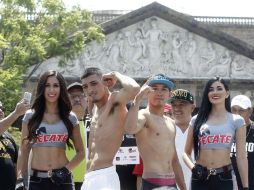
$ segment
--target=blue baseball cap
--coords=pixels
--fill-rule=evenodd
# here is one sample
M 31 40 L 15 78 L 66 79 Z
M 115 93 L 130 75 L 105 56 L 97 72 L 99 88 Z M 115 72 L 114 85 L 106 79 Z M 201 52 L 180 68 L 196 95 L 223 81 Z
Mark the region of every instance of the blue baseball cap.
M 149 86 L 151 86 L 155 84 L 163 84 L 167 86 L 169 90 L 172 90 L 175 86 L 173 82 L 172 82 L 170 78 L 162 74 L 158 74 L 150 78 L 150 79 L 148 83 Z

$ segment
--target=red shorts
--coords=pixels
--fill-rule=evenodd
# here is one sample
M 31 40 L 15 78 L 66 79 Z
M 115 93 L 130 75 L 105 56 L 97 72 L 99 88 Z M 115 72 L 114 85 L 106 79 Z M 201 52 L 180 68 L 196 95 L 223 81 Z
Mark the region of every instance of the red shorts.
M 135 165 L 135 166 L 133 170 L 133 174 L 136 175 L 142 175 L 143 173 L 143 162 L 141 158 L 140 159 L 140 163 Z

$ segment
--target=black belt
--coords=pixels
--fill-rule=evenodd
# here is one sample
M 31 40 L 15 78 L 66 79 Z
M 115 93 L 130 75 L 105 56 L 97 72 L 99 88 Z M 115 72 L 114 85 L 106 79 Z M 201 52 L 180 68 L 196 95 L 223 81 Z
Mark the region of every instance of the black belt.
M 30 172 L 30 176 L 38 177 L 43 178 L 51 178 L 52 176 L 52 170 L 46 171 L 42 171 L 34 169 L 31 169 Z
M 212 168 L 208 169 L 208 176 L 213 175 L 215 175 L 228 172 L 232 170 L 233 168 L 232 164 L 231 164 L 218 168 Z

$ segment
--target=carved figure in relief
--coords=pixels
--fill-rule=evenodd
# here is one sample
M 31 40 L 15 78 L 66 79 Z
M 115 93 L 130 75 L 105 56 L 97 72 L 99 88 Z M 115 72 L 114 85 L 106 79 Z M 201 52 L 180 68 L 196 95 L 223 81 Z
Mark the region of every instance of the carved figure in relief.
M 230 53 L 230 51 L 226 50 L 224 54 L 222 54 L 219 60 L 219 64 L 228 65 L 232 62 L 232 57 Z
M 148 44 L 147 44 L 149 52 L 149 57 L 152 64 L 151 66 L 155 64 L 155 63 L 159 63 L 160 59 L 161 52 L 160 48 L 161 40 L 165 39 L 163 38 L 163 34 L 162 30 L 159 29 L 157 25 L 158 20 L 155 18 L 151 18 L 150 22 L 151 28 L 146 31 L 144 29 L 144 23 L 141 23 L 139 27 L 139 28 L 141 31 L 144 38 L 149 38 Z M 153 68 L 150 69 L 153 70 Z
M 160 43 L 161 38 L 163 38 L 163 36 L 162 31 L 158 28 L 157 24 L 158 20 L 155 18 L 151 18 L 150 22 L 151 28 L 152 29 L 150 29 L 145 32 L 144 27 L 144 23 L 141 23 L 139 28 L 141 29 L 142 35 L 145 37 L 143 38 L 148 38 L 149 36 L 149 39 L 150 45 L 154 45 L 158 47 Z
M 80 59 L 79 64 L 80 68 L 78 69 L 83 70 L 84 70 L 84 67 L 87 67 L 92 66 L 94 61 L 98 58 L 100 54 L 96 55 L 96 54 L 93 49 L 93 48 L 89 43 L 85 48 L 85 50 L 81 56 Z
M 207 44 L 207 48 L 203 54 L 202 56 L 201 54 L 201 62 L 200 73 L 202 73 L 208 71 L 212 66 L 215 62 L 216 60 L 216 52 L 215 48 L 214 48 L 212 43 L 208 41 Z
M 236 56 L 233 61 L 232 64 L 232 73 L 242 73 L 240 72 L 244 71 L 245 65 L 246 62 L 242 61 L 244 62 L 241 62 L 241 58 L 238 56 Z
M 250 62 L 246 59 L 239 57 L 241 56 L 237 56 L 233 59 L 232 63 L 232 67 L 231 72 L 233 77 L 253 77 L 254 75 L 254 74 L 251 69 L 247 64 Z
M 134 52 L 131 58 L 131 59 L 135 64 L 135 66 L 134 67 L 136 72 L 140 70 L 143 70 L 144 68 L 143 63 L 139 60 L 143 57 L 146 57 L 146 45 L 143 39 L 142 40 L 142 35 L 141 30 L 138 29 L 135 33 L 134 37 L 135 37 L 134 41 L 131 40 L 131 34 L 130 32 L 126 32 L 126 37 L 127 35 L 128 42 L 130 46 L 134 47 Z
M 112 41 L 107 50 L 108 62 L 109 65 L 113 67 L 112 68 L 118 67 L 120 62 L 120 58 L 123 58 L 124 52 L 124 36 L 122 32 L 119 32 L 117 35 L 115 40 L 113 41 Z
M 214 65 L 207 73 L 208 76 L 221 76 L 225 77 L 229 76 L 229 70 L 230 64 L 232 60 L 232 58 L 229 51 L 227 49 L 224 54 L 222 54 L 219 60 L 218 64 Z
M 88 44 L 85 48 L 85 51 L 83 55 L 85 61 L 88 62 L 91 60 L 96 58 L 97 57 L 93 50 L 92 51 L 92 47 L 89 45 Z
M 190 32 L 188 32 L 187 36 L 187 40 L 184 46 L 185 46 L 186 58 L 187 66 L 188 64 L 191 68 L 192 72 L 194 76 L 196 75 L 197 67 L 198 62 L 195 59 L 195 55 L 194 55 L 196 51 L 197 47 L 197 43 L 195 39 L 194 38 L 193 34 Z
M 172 53 L 172 57 L 173 61 L 176 66 L 177 71 L 180 72 L 185 73 L 185 63 L 184 65 L 183 60 L 180 54 L 180 49 L 182 46 L 184 42 L 180 37 L 180 35 L 179 31 L 175 31 L 172 36 L 172 48 L 173 46 Z
M 66 66 L 59 70 L 60 69 L 56 69 L 62 74 L 67 74 L 71 76 L 78 76 L 78 73 L 83 70 L 84 70 L 85 67 L 93 66 L 94 60 L 98 58 L 99 56 L 98 54 L 97 56 L 93 49 L 93 46 L 90 44 L 89 44 L 85 46 L 85 50 L 84 51 L 78 59 L 71 61 L 69 61 L 66 65 Z

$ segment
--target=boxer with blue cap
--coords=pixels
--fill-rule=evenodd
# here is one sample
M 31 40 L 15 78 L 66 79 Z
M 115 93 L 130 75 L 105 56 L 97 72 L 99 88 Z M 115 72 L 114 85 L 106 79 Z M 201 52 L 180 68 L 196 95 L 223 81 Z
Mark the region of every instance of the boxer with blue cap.
M 174 87 L 174 83 L 166 76 L 162 74 L 158 74 L 149 78 L 145 84 L 140 89 L 140 90 L 135 97 L 125 119 L 125 131 L 129 134 L 135 134 L 135 136 L 139 152 L 144 164 L 141 186 L 143 190 L 160 189 L 170 189 L 175 190 L 177 189 L 176 182 L 180 189 L 185 190 L 186 187 L 183 174 L 176 151 L 175 142 L 176 131 L 175 122 L 169 117 L 164 114 L 164 110 L 166 103 L 168 100 Z M 147 103 L 147 106 L 143 109 L 139 109 L 143 102 L 144 99 Z
M 170 91 L 174 88 L 175 85 L 174 84 L 169 77 L 168 77 L 163 74 L 158 74 L 156 75 L 151 77 L 148 81 L 148 85 L 151 86 L 155 84 L 163 84 L 167 86 Z

